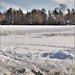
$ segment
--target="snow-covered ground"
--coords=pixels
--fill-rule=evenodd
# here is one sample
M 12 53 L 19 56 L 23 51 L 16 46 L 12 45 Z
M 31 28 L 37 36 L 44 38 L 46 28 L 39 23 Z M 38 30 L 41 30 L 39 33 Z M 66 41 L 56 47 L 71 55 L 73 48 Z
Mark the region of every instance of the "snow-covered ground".
M 74 32 L 75 26 L 0 26 L 0 75 L 60 75 L 75 75 L 75 56 L 74 39 L 75 34 Z

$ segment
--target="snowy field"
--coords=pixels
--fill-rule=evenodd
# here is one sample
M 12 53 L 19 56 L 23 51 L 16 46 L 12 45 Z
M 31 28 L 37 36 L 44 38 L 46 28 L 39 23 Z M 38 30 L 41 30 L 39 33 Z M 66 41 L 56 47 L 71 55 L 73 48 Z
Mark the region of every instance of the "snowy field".
M 0 26 L 0 75 L 75 75 L 75 56 L 74 39 L 75 34 L 74 32 L 75 26 Z

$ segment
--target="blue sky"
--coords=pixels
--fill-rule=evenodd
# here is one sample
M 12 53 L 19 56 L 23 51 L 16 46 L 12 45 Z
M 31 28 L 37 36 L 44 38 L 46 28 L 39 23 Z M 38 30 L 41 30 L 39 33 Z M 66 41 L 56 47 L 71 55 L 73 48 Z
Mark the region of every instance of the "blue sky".
M 48 10 L 52 10 L 56 7 L 59 7 L 60 2 L 61 3 L 66 4 L 68 8 L 73 8 L 74 6 L 74 0 L 0 0 L 0 11 L 2 11 L 2 12 L 7 10 L 8 8 L 12 7 L 16 9 L 22 8 L 21 9 L 24 11 L 22 12 L 32 11 L 30 10 L 37 8 L 35 9 L 40 9 L 45 8 L 48 12 Z

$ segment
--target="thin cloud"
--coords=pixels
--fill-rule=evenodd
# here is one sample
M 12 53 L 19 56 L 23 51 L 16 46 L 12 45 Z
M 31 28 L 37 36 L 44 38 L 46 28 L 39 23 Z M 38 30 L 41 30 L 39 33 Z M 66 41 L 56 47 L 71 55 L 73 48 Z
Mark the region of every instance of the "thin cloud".
M 74 0 L 54 0 L 55 2 L 60 3 L 66 4 L 68 6 L 72 6 L 70 7 L 74 6 Z
M 73 4 L 74 2 L 74 0 L 54 0 L 55 2 L 67 4 L 68 3 L 72 4 L 71 3 Z
M 25 14 L 27 12 L 23 7 L 12 4 L 7 2 L 1 1 L 1 2 L 0 6 L 5 8 L 6 9 L 10 8 L 10 7 L 14 8 L 18 10 L 20 7 Z
M 65 3 L 63 4 L 67 3 L 67 0 L 53 0 L 56 2 L 61 3 Z

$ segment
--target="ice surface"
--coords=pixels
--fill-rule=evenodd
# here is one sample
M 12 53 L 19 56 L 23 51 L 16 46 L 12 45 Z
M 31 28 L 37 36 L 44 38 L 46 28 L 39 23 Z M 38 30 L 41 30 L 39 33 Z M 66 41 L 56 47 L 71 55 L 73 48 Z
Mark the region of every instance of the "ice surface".
M 12 75 L 10 74 L 17 75 L 35 75 L 35 73 L 39 74 L 38 70 L 39 72 L 40 70 L 40 74 L 47 75 L 53 74 L 57 72 L 61 73 L 63 75 L 75 75 L 75 56 L 74 39 L 75 34 L 74 32 L 75 26 L 30 26 L 32 27 L 28 26 L 0 26 L 1 30 L 0 35 L 1 42 L 0 40 L 0 75 L 6 74 L 7 75 Z M 20 73 L 21 72 L 23 73 Z

